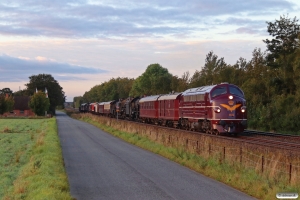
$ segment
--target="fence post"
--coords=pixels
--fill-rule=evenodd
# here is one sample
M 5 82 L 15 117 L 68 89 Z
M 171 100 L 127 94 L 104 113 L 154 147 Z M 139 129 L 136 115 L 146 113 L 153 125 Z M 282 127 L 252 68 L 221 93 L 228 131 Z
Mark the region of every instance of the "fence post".
M 209 155 L 210 157 L 211 148 L 211 144 L 209 142 Z
M 262 167 L 261 170 L 263 174 L 264 168 L 264 156 L 262 156 Z
M 291 185 L 292 175 L 292 164 L 290 162 L 289 169 L 289 182 Z
M 242 166 L 242 147 L 240 147 L 240 163 Z
M 223 160 L 225 163 L 225 147 L 223 147 Z

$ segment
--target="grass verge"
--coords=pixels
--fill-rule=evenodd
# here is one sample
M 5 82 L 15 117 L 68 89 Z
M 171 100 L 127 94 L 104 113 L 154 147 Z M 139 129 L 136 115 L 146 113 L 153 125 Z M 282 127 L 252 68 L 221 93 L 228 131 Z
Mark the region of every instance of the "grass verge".
M 8 200 L 15 199 L 73 199 L 70 195 L 68 180 L 64 169 L 61 149 L 57 131 L 56 121 L 55 117 L 50 119 L 4 119 L 0 120 L 0 139 L 1 143 L 0 150 L 1 154 L 0 181 L 1 179 L 0 199 Z
M 146 137 L 135 134 L 128 133 L 114 129 L 113 128 L 99 123 L 96 118 L 92 118 L 87 115 L 83 115 L 71 114 L 72 117 L 92 124 L 109 133 L 130 143 L 165 157 L 180 164 L 207 176 L 224 183 L 259 199 L 270 200 L 276 199 L 276 193 L 281 192 L 300 192 L 300 186 L 291 186 L 287 184 L 287 181 L 280 181 L 263 176 L 252 169 L 248 169 L 239 165 L 239 163 L 233 165 L 226 162 L 220 162 L 219 157 L 214 157 L 204 158 L 199 155 L 190 153 L 183 148 L 177 148 L 167 147 L 161 144 L 155 142 Z

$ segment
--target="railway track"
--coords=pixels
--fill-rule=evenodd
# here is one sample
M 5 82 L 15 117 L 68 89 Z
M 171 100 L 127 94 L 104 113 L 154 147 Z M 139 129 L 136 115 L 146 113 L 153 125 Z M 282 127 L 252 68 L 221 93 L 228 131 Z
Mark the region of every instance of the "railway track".
M 261 137 L 268 138 L 273 140 L 277 140 L 284 141 L 294 143 L 300 143 L 300 136 L 296 135 L 284 134 L 276 133 L 266 132 L 250 130 L 246 130 L 240 135 L 245 136 Z
M 281 148 L 293 151 L 298 151 L 299 153 L 300 147 L 300 136 L 293 135 L 287 134 L 274 133 L 250 130 L 245 130 L 245 131 L 237 137 L 241 139 L 251 141 L 258 144 L 276 147 L 277 148 Z
M 284 134 L 276 133 L 265 132 L 249 130 L 245 130 L 243 133 L 236 137 L 232 136 L 225 136 L 208 134 L 203 132 L 199 132 L 180 129 L 177 129 L 183 132 L 197 133 L 198 134 L 209 137 L 217 137 L 228 140 L 234 140 L 238 142 L 242 142 L 256 145 L 272 147 L 278 149 L 282 149 L 291 151 L 298 152 L 300 153 L 300 136 Z M 153 126 L 160 127 L 164 129 L 174 129 L 174 128 L 162 126 L 159 126 L 151 124 L 146 124 L 149 126 Z M 132 121 L 132 122 L 137 123 L 142 123 L 140 122 L 136 122 Z
M 203 136 L 210 137 L 216 137 L 222 139 L 234 141 L 241 143 L 255 144 L 255 145 L 272 147 L 273 148 L 287 150 L 295 152 L 300 153 L 300 136 L 283 134 L 277 133 L 264 132 L 251 130 L 246 130 L 242 133 L 236 137 L 232 136 L 224 136 L 208 134 L 203 132 L 199 132 L 180 129 L 176 129 L 182 132 L 185 132 L 196 133 Z M 173 129 L 174 131 L 174 128 L 164 126 L 160 126 L 151 124 L 143 123 L 135 121 L 129 121 L 132 123 L 144 124 L 146 126 L 153 126 L 158 127 L 162 129 Z M 119 119 L 117 120 L 122 120 L 123 122 L 123 119 Z
M 236 137 L 231 136 L 227 136 L 213 135 L 202 132 L 198 132 L 180 129 L 177 129 L 184 132 L 190 132 L 199 134 L 210 137 L 219 137 L 223 139 L 231 140 L 235 140 L 235 141 L 253 144 L 257 145 L 264 146 L 272 147 L 278 149 L 282 149 L 296 152 L 300 152 L 300 136 L 284 134 L 276 133 L 265 132 L 249 130 L 245 130 L 243 133 Z M 159 126 L 160 127 L 164 129 L 174 129 L 169 127 Z M 148 124 L 146 125 L 153 126 L 158 126 L 156 125 Z M 134 122 L 137 123 L 141 123 L 139 122 Z
M 244 130 L 243 134 L 252 135 L 256 135 L 267 136 L 271 137 L 284 138 L 289 138 L 293 139 L 300 140 L 300 136 L 296 135 L 287 134 L 275 133 L 269 132 L 265 132 L 253 130 Z

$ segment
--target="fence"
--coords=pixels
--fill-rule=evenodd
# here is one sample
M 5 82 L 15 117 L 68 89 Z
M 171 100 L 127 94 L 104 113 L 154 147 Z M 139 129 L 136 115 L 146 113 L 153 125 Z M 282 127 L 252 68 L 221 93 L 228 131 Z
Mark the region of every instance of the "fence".
M 186 146 L 188 150 L 203 156 L 207 156 L 207 155 L 218 158 L 222 162 L 226 162 L 233 165 L 237 165 L 238 164 L 247 168 L 251 168 L 258 172 L 273 178 L 287 180 L 290 184 L 294 184 L 299 183 L 300 175 L 300 165 L 298 161 L 293 163 L 289 162 L 282 162 L 283 158 L 276 158 L 270 153 L 266 154 L 262 154 L 253 153 L 252 151 L 246 150 L 241 147 L 236 148 L 216 145 L 210 143 L 206 144 L 199 141 L 191 140 L 187 139 Z

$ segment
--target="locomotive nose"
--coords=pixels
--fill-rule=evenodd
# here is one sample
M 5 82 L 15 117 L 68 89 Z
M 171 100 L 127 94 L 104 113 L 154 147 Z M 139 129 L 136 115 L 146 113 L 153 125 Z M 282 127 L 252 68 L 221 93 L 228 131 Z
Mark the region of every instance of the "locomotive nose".
M 241 125 L 245 128 L 247 128 L 247 120 L 242 120 L 241 123 Z
M 224 127 L 226 124 L 227 123 L 223 120 L 220 120 L 218 124 Z

